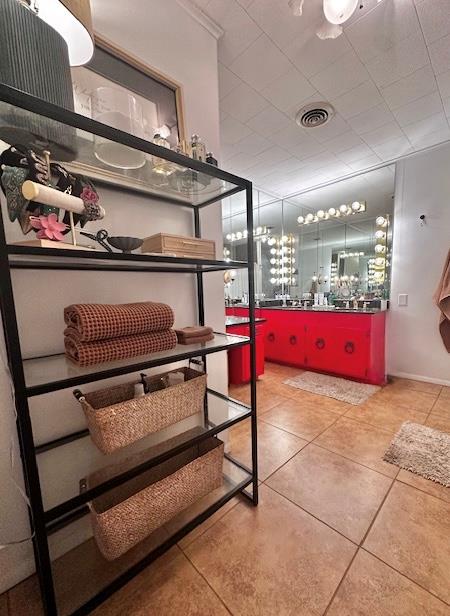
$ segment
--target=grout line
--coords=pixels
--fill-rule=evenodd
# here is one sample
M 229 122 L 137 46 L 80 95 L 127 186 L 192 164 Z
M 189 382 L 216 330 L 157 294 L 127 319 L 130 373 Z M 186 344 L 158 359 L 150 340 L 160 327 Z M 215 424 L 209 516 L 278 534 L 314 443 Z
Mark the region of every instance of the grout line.
M 211 525 L 207 527 L 190 541 L 190 542 L 183 546 L 180 545 L 180 542 L 177 543 L 177 545 L 184 554 L 185 549 L 192 545 L 195 541 L 201 537 L 211 528 L 217 523 L 226 515 L 233 510 L 236 506 L 244 501 L 238 492 L 237 496 L 240 502 L 236 502 L 231 508 L 224 511 L 222 513 Z M 221 511 L 223 508 L 218 509 L 216 513 Z M 181 541 L 189 536 L 187 534 Z M 212 518 L 207 518 L 208 521 Z M 196 528 L 199 529 L 201 525 Z
M 328 604 L 323 613 L 323 616 L 326 616 L 332 604 L 348 573 L 357 555 L 361 548 L 359 547 L 358 547 L 349 564 L 344 572 L 344 573 L 335 590 L 333 593 L 331 598 Z
M 360 549 L 376 559 L 409 581 L 423 590 L 428 594 L 434 597 L 440 601 L 445 605 L 450 605 L 450 603 L 440 597 L 430 590 L 425 587 L 421 584 L 393 566 L 382 559 L 381 557 L 365 548 L 364 546 L 361 546 Z
M 391 484 L 380 504 L 362 540 L 360 546 L 362 547 L 376 520 L 393 487 L 400 471 L 400 467 L 395 476 L 392 480 Z

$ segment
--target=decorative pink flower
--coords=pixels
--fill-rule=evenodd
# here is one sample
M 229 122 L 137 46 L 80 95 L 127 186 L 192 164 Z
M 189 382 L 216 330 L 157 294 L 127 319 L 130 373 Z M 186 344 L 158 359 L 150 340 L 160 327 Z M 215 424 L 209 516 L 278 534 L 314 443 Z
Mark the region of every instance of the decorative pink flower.
M 84 202 L 96 204 L 97 203 L 99 199 L 98 195 L 90 186 L 86 185 L 85 185 L 81 194 L 80 197 Z
M 40 239 L 47 239 L 57 241 L 62 241 L 64 238 L 62 231 L 66 230 L 67 225 L 58 221 L 56 213 L 52 213 L 47 216 L 29 217 L 33 228 L 38 229 L 37 238 Z

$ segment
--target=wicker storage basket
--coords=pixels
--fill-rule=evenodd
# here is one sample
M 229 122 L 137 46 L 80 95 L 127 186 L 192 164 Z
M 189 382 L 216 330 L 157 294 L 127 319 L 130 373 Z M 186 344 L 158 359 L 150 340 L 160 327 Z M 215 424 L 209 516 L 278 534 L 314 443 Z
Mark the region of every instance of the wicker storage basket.
M 224 445 L 218 438 L 211 437 L 198 445 L 143 473 L 137 477 L 93 500 L 89 505 L 94 535 L 100 551 L 107 560 L 115 560 L 173 517 L 196 501 L 222 485 Z M 89 477 L 84 484 L 88 486 L 92 483 L 97 484 L 109 474 L 107 468 Z
M 102 453 L 107 454 L 132 443 L 150 434 L 158 431 L 187 417 L 203 411 L 203 407 L 206 389 L 206 374 L 186 367 L 149 377 L 142 376 L 147 388 L 156 390 L 134 398 L 136 381 L 124 383 L 108 389 L 99 390 L 83 394 L 77 389 L 74 393 L 83 407 L 92 439 Z M 169 386 L 162 389 L 156 389 L 171 373 L 184 373 L 184 382 Z

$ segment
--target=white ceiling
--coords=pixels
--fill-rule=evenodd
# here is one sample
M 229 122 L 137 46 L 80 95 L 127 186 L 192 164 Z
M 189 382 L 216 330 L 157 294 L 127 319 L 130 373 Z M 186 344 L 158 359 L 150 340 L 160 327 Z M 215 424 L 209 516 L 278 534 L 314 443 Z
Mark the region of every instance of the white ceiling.
M 363 0 L 364 8 L 358 9 L 344 27 L 344 33 L 335 40 L 321 40 L 314 34 L 322 19 L 322 0 L 305 0 L 303 17 L 293 17 L 286 0 L 194 0 L 197 6 L 225 30 L 219 42 L 219 84 L 221 119 L 222 167 L 252 180 L 257 186 L 283 196 L 443 141 L 450 138 L 450 0 Z M 294 120 L 296 112 L 306 103 L 313 101 L 330 101 L 338 113 L 328 125 L 310 130 L 298 127 Z

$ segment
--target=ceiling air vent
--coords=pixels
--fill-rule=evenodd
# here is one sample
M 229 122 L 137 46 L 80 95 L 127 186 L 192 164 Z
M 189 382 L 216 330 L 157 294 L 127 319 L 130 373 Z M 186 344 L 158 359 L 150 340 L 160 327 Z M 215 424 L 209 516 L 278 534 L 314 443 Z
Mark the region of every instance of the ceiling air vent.
M 335 112 L 334 108 L 329 103 L 323 102 L 315 102 L 317 103 L 312 103 L 300 109 L 296 115 L 296 123 L 300 126 L 307 128 L 313 128 L 322 126 L 331 120 Z

